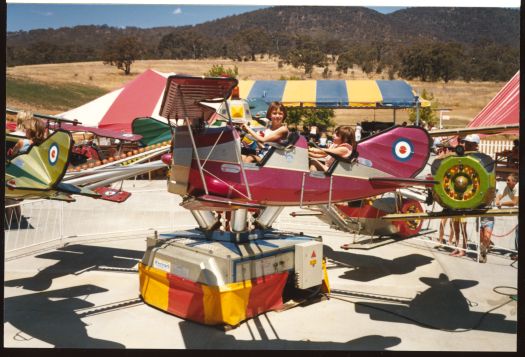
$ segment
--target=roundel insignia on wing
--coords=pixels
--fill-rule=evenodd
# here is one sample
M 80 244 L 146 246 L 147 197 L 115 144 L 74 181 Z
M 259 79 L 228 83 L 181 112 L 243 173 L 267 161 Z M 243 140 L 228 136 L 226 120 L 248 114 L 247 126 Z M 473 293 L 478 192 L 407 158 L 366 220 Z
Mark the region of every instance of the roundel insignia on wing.
M 48 152 L 48 160 L 51 166 L 54 166 L 58 160 L 59 154 L 59 149 L 57 144 L 55 143 L 51 145 Z
M 395 141 L 392 146 L 392 151 L 394 158 L 395 158 L 400 161 L 406 161 L 410 159 L 414 153 L 414 148 L 412 144 L 408 139 L 402 138 Z

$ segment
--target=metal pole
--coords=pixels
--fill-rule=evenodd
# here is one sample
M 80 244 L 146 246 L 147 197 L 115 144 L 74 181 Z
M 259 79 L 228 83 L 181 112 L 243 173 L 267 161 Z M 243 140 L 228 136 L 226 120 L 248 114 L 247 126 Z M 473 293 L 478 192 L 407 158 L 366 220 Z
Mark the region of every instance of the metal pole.
M 395 126 L 396 122 L 396 109 L 393 109 L 393 123 Z
M 61 245 L 63 244 L 64 230 L 64 226 L 63 228 L 64 222 L 64 202 L 62 201 L 60 201 L 59 216 L 60 216 L 59 221 L 60 221 L 59 226 L 59 235 L 60 243 Z
M 415 96 L 416 106 L 416 126 L 419 126 L 419 121 L 420 117 L 419 112 L 419 96 Z

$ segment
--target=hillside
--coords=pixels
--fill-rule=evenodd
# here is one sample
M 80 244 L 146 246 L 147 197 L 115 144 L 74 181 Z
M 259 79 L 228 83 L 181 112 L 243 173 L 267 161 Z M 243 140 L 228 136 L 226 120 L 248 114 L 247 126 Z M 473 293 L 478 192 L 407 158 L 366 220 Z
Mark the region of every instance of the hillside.
M 234 45 L 236 36 L 251 28 L 255 28 L 270 36 L 279 51 L 279 41 L 289 46 L 286 37 L 305 34 L 324 41 L 336 39 L 346 45 L 358 43 L 368 44 L 374 41 L 406 45 L 419 40 L 457 42 L 470 46 L 486 41 L 519 49 L 520 29 L 520 10 L 493 8 L 407 8 L 386 15 L 364 7 L 310 6 L 276 6 L 186 27 L 162 27 L 146 29 L 131 27 L 123 29 L 106 26 L 77 26 L 72 28 L 42 29 L 27 31 L 7 32 L 6 37 L 7 60 L 10 65 L 96 60 L 101 58 L 103 48 L 107 42 L 122 36 L 131 36 L 139 40 L 143 48 L 142 59 L 161 58 L 162 54 L 158 47 L 164 37 L 172 32 L 179 33 L 190 30 L 206 37 L 212 42 L 204 44 L 209 51 L 219 52 Z
M 431 8 L 410 8 L 389 14 L 389 20 L 394 21 L 401 27 L 414 30 L 419 33 L 421 37 L 427 37 L 444 41 L 453 41 L 466 44 L 474 44 L 479 42 L 488 41 L 518 47 L 520 42 L 520 17 L 519 10 L 515 10 L 499 8 Z
M 359 42 L 382 40 L 406 44 L 419 39 L 437 39 L 443 41 L 455 41 L 467 44 L 472 44 L 484 40 L 488 40 L 519 47 L 520 30 L 519 25 L 519 10 L 492 8 L 407 8 L 386 15 L 365 7 L 279 6 L 220 19 L 195 26 L 194 29 L 210 36 L 225 38 L 241 30 L 253 27 L 259 27 L 271 33 L 306 33 L 322 36 L 334 36 L 346 41 Z

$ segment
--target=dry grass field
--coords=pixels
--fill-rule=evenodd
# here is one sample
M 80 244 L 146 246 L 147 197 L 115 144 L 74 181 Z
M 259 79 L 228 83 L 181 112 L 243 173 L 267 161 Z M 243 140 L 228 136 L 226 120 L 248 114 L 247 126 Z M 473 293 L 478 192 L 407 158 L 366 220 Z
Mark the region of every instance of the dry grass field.
M 119 88 L 127 82 L 133 79 L 147 69 L 154 69 L 161 72 L 171 72 L 195 75 L 204 75 L 215 63 L 231 69 L 237 66 L 240 79 L 277 79 L 304 78 L 304 71 L 285 65 L 279 68 L 276 60 L 265 57 L 254 62 L 236 62 L 224 59 L 192 60 L 159 60 L 137 61 L 132 66 L 132 75 L 126 76 L 115 67 L 96 62 L 57 64 L 50 64 L 10 67 L 6 69 L 8 78 L 24 79 L 51 84 L 77 84 L 93 86 L 109 91 Z M 451 120 L 443 123 L 445 127 L 462 127 L 479 112 L 503 86 L 505 82 L 472 82 L 454 81 L 447 83 L 442 82 L 432 83 L 416 81 L 408 81 L 419 94 L 423 89 L 433 94 L 439 108 L 447 108 L 452 110 L 449 114 Z M 336 122 L 342 124 L 350 124 L 367 119 L 372 120 L 392 120 L 392 110 L 376 110 L 363 109 L 359 110 L 336 110 Z M 359 70 L 350 71 L 346 74 L 339 74 L 335 69 L 335 65 L 331 65 L 331 79 L 387 79 L 386 74 L 373 75 L 369 77 Z M 16 108 L 28 108 L 45 113 L 54 114 L 64 111 L 51 107 L 35 107 L 30 103 L 11 100 L 7 92 L 7 105 Z M 398 122 L 405 120 L 408 116 L 407 111 L 401 110 L 395 115 Z M 315 68 L 312 79 L 322 79 L 322 68 Z

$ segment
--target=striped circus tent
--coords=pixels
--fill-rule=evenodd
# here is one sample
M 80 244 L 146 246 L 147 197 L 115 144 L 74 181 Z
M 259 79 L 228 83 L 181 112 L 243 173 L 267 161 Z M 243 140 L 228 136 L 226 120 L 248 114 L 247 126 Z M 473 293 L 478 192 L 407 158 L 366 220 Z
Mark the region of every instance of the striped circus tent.
M 510 124 L 520 124 L 520 72 L 518 71 L 505 85 L 487 105 L 471 120 L 467 126 L 468 128 L 472 128 Z M 507 134 L 519 135 L 519 130 L 513 130 L 504 132 Z
M 413 89 L 406 81 L 400 80 L 239 80 L 239 87 L 240 97 L 254 104 L 264 112 L 271 101 L 281 101 L 287 106 L 301 106 L 327 108 L 364 108 L 391 109 L 415 107 L 415 93 Z M 121 87 L 81 106 L 62 113 L 56 116 L 72 120 L 76 119 L 85 126 L 103 128 L 123 132 L 131 132 L 131 124 L 136 117 L 151 117 L 165 122 L 159 113 L 168 75 L 175 73 L 164 73 L 149 69 Z M 418 99 L 422 106 L 431 105 L 428 101 Z M 258 112 L 252 109 L 252 114 Z
M 166 79 L 172 73 L 162 73 L 154 70 L 148 69 L 131 81 L 127 83 L 121 88 L 115 90 L 81 106 L 57 115 L 59 117 L 73 120 L 76 119 L 86 126 L 97 127 L 123 132 L 131 132 L 131 124 L 136 117 L 151 117 L 165 122 L 165 119 L 159 116 L 160 107 L 166 83 Z
M 249 101 L 258 100 L 263 100 L 267 103 L 278 100 L 287 106 L 297 107 L 354 108 L 386 108 L 391 109 L 416 107 L 416 94 L 412 87 L 404 80 L 240 80 L 239 85 L 239 96 Z M 430 102 L 423 99 L 419 99 L 420 106 L 429 106 Z

